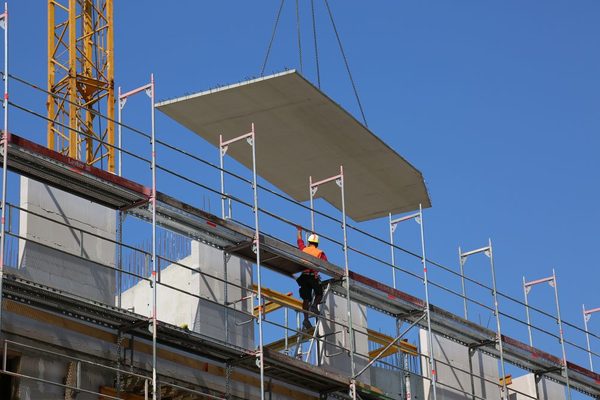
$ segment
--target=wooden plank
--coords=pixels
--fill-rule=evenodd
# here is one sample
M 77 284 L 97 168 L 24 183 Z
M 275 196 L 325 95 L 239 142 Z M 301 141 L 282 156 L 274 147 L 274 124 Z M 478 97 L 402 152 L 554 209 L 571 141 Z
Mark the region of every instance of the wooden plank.
M 138 394 L 124 393 L 122 392 L 118 395 L 116 388 L 105 386 L 101 386 L 98 393 L 102 394 L 115 397 L 119 397 L 123 400 L 145 400 L 144 396 L 136 395 Z M 99 400 L 112 400 L 107 397 L 101 396 Z

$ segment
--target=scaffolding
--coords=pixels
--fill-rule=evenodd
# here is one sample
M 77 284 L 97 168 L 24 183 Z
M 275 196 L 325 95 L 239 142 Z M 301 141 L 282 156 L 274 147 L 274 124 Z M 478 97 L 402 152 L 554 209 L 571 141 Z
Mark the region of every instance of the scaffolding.
M 0 251 L 0 327 L 7 311 L 52 324 L 72 327 L 87 332 L 102 330 L 108 339 L 117 343 L 116 361 L 85 353 L 85 348 L 66 349 L 32 337 L 14 340 L 14 332 L 3 331 L 3 361 L 1 374 L 34 381 L 104 398 L 121 399 L 124 393 L 137 393 L 142 399 L 175 398 L 185 393 L 191 398 L 234 399 L 233 383 L 240 380 L 259 390 L 253 397 L 264 399 L 275 390 L 285 393 L 291 385 L 303 396 L 379 399 L 389 398 L 384 392 L 360 380 L 372 366 L 382 365 L 408 377 L 417 377 L 431 386 L 430 397 L 437 400 L 440 389 L 452 390 L 470 398 L 485 399 L 473 391 L 450 386 L 437 374 L 440 366 L 453 368 L 496 387 L 498 398 L 508 399 L 510 394 L 539 400 L 540 392 L 532 396 L 509 387 L 505 363 L 563 384 L 570 399 L 572 388 L 593 398 L 600 398 L 600 375 L 593 372 L 591 341 L 600 337 L 588 330 L 587 321 L 599 309 L 583 310 L 584 329 L 561 320 L 556 276 L 523 283 L 525 298 L 523 303 L 497 290 L 492 244 L 465 253 L 459 248 L 459 273 L 426 257 L 423 210 L 396 218 L 389 213 L 389 241 L 347 223 L 343 165 L 336 175 L 316 182 L 309 176 L 309 205 L 302 204 L 258 182 L 256 147 L 260 137 L 260 126 L 252 125 L 249 133 L 219 142 L 219 166 L 202 157 L 157 138 L 155 131 L 154 76 L 148 84 L 123 94 L 119 88 L 117 122 L 99 113 L 95 115 L 118 125 L 118 145 L 93 139 L 117 153 L 118 171 L 116 175 L 91 166 L 13 134 L 8 129 L 8 107 L 44 120 L 44 116 L 8 98 L 8 78 L 48 96 L 70 102 L 8 72 L 8 11 L 0 16 L 5 35 L 4 81 L 4 128 L 1 142 L 3 170 Z M 117 275 L 117 304 L 107 304 L 24 278 L 5 268 L 7 239 L 46 245 L 14 228 L 15 215 L 30 215 L 56 225 L 76 229 L 79 233 L 116 246 L 117 264 L 98 266 Z M 118 212 L 117 239 L 112 239 L 82 228 L 73 228 L 66 222 L 58 221 L 7 201 L 8 171 L 37 180 Z M 333 294 L 346 299 L 346 323 L 324 313 L 311 315 L 333 327 L 330 336 L 300 329 L 299 316 L 304 310 L 292 296 L 263 288 L 262 269 L 290 277 L 308 267 L 331 277 L 326 286 Z M 259 219 L 259 215 L 292 228 L 303 225 L 266 209 L 259 201 L 259 193 L 274 197 L 310 214 L 310 230 L 343 249 L 343 266 L 310 257 L 292 245 L 273 236 Z M 224 340 L 160 320 L 158 307 L 159 287 L 209 303 L 226 313 Z M 163 255 L 157 247 L 157 229 L 165 229 L 223 251 L 224 276 L 200 270 Z M 434 337 L 449 338 L 473 351 L 480 351 L 499 360 L 501 380 L 493 380 L 453 366 L 434 356 Z M 69 365 L 70 379 L 59 382 L 11 371 L 7 358 L 9 353 L 26 351 L 60 359 Z M 163 173 L 220 198 L 220 217 L 159 191 L 157 172 Z M 224 301 L 208 300 L 161 277 L 162 263 L 224 285 Z M 160 359 L 183 360 L 224 380 L 223 391 L 161 374 Z M 530 310 L 556 319 L 559 333 L 549 335 L 561 341 L 562 357 L 556 357 L 533 346 L 532 329 L 549 334 L 531 323 Z M 156 161 L 160 148 L 175 152 L 178 157 L 210 169 L 219 177 L 218 189 Z M 146 91 L 151 101 L 151 130 L 149 134 L 122 122 L 122 110 L 129 97 Z M 501 318 L 518 319 L 500 309 L 499 297 L 526 306 L 529 346 L 501 332 Z M 139 284 L 151 287 L 151 305 L 148 317 L 122 307 L 123 275 L 134 277 Z M 352 303 L 380 312 L 391 319 L 395 335 L 389 336 L 359 327 L 353 321 Z M 245 141 L 252 149 L 252 177 L 248 179 L 224 168 L 228 147 Z M 123 240 L 125 215 L 149 223 L 151 230 L 151 252 L 131 245 Z M 314 196 L 322 185 L 335 183 L 340 190 L 342 216 L 337 218 L 315 209 Z M 532 286 L 546 282 L 553 284 L 557 310 L 556 316 L 528 305 L 528 293 Z M 253 264 L 257 279 L 255 287 L 234 282 L 227 276 L 227 262 L 232 255 Z M 480 253 L 489 257 L 492 281 L 490 287 L 464 275 L 465 260 Z M 394 234 L 398 225 L 413 220 L 419 224 L 420 252 L 412 252 L 394 243 Z M 233 343 L 229 313 L 245 318 L 236 324 L 257 326 L 258 346 L 245 347 Z M 371 261 L 373 269 L 378 265 L 391 269 L 391 285 L 351 269 L 351 252 Z M 116 388 L 105 387 L 96 391 L 83 387 L 81 375 L 86 368 L 100 369 L 116 376 Z M 464 302 L 464 318 L 430 303 L 431 288 L 441 289 Z M 124 176 L 123 154 L 151 169 L 150 188 Z M 349 231 L 390 248 L 390 262 L 351 245 Z M 493 331 L 468 320 L 468 303 L 474 303 L 490 311 L 497 321 Z M 396 273 L 408 274 L 423 284 L 423 300 L 397 288 Z M 150 143 L 150 153 L 145 156 L 124 147 L 122 128 Z M 123 263 L 123 251 L 137 253 L 150 264 L 149 274 L 130 271 Z M 461 294 L 430 279 L 428 269 L 435 268 L 461 280 Z M 426 334 L 429 354 L 401 341 L 413 327 L 420 327 Z M 252 188 L 251 201 L 225 191 L 225 175 Z M 347 375 L 324 367 L 322 359 L 346 354 L 351 364 Z M 422 360 L 427 367 L 419 371 L 389 362 L 390 355 L 399 353 Z M 491 291 L 492 307 L 467 296 L 465 281 Z M 315 228 L 316 214 L 341 227 L 341 241 Z M 589 357 L 589 370 L 567 360 L 566 345 L 579 349 Z M 397 264 L 396 253 L 401 252 L 421 263 L 422 274 L 413 273 Z M 563 324 L 586 334 L 586 347 L 567 341 L 563 334 Z M 365 355 L 356 349 L 356 336 L 364 336 L 381 346 Z M 253 218 L 247 223 L 233 215 L 233 203 L 250 210 Z M 283 331 L 282 341 L 264 342 L 266 329 Z M 229 298 L 228 287 L 239 289 L 242 298 Z M 278 308 L 285 310 L 283 321 L 270 318 Z M 340 332 L 345 342 L 342 346 L 329 340 Z M 302 359 L 295 357 L 308 342 L 308 351 Z M 209 371 L 209 363 L 225 366 Z M 242 306 L 250 301 L 250 313 Z M 130 351 L 129 362 L 122 354 Z M 314 362 L 309 357 L 315 348 Z M 84 261 L 87 257 L 70 255 Z

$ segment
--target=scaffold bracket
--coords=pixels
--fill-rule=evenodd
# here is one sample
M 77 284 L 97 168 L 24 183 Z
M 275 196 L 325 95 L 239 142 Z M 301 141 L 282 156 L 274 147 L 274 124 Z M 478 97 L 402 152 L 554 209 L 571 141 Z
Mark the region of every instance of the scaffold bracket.
M 131 331 L 136 329 L 141 328 L 148 326 L 151 322 L 151 319 L 142 319 L 144 320 L 139 320 L 128 324 L 124 324 L 120 326 L 119 325 L 118 331 L 122 334 L 124 334 Z
M 395 317 L 400 319 L 404 319 L 405 320 L 415 316 L 421 315 L 421 313 L 424 317 L 426 314 L 426 310 L 420 309 L 415 309 L 405 313 L 396 314 Z
M 557 367 L 547 368 L 547 369 L 535 371 L 535 375 L 540 377 L 547 374 L 555 372 L 558 372 L 563 370 L 563 367 L 559 366 Z
M 469 350 L 473 351 L 478 349 L 479 348 L 491 345 L 496 343 L 498 341 L 495 339 L 490 339 L 486 340 L 483 340 L 475 343 L 469 344 Z

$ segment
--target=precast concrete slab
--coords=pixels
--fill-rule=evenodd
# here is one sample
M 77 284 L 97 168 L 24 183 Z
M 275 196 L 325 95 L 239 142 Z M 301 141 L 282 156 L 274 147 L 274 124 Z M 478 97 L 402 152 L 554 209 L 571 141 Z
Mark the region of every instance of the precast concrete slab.
M 338 174 L 343 164 L 347 214 L 356 221 L 364 221 L 394 213 L 406 212 L 418 209 L 420 203 L 425 208 L 431 205 L 422 174 L 406 160 L 375 135 L 348 112 L 295 71 L 291 70 L 285 72 L 158 103 L 156 108 L 213 144 L 219 146 L 219 135 L 228 140 L 250 132 L 251 124 L 255 123 L 257 166 L 258 174 L 298 201 L 307 201 L 309 197 L 309 175 L 315 182 Z M 332 182 L 319 188 L 315 194 L 341 210 L 341 198 L 339 188 Z M 252 169 L 252 152 L 244 143 L 230 146 L 226 153 L 247 167 Z

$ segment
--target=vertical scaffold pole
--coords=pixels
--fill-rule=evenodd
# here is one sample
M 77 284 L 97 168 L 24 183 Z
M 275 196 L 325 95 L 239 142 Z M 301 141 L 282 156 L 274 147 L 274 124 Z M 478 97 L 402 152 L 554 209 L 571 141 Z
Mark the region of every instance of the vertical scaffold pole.
M 118 260 L 117 293 L 117 307 L 120 308 L 122 307 L 122 281 L 123 273 L 122 275 L 123 263 L 123 225 L 125 213 L 121 210 L 118 210 L 117 238 L 119 247 L 118 252 Z
M 395 254 L 395 250 L 393 234 L 395 231 L 397 225 L 393 222 L 391 213 L 389 213 L 389 229 L 390 249 L 391 253 L 392 275 L 392 280 L 393 288 L 396 289 L 396 273 Z
M 310 215 L 311 229 L 311 233 L 315 233 L 315 222 L 314 203 L 314 195 L 315 195 L 318 188 L 317 186 L 313 187 L 313 185 L 312 176 L 309 176 L 309 184 L 310 206 Z
M 219 135 L 219 160 L 220 172 L 221 218 L 226 219 L 225 175 L 224 170 L 224 159 L 227 149 L 228 148 L 222 146 L 223 140 L 222 135 Z M 228 276 L 228 254 L 223 250 L 223 267 L 224 285 L 223 296 L 225 307 L 225 340 L 228 341 L 229 337 L 229 323 Z M 230 219 L 232 217 L 230 208 L 229 217 Z
M 567 396 L 569 400 L 571 399 L 570 381 L 569 381 L 567 361 L 566 350 L 564 340 L 564 334 L 561 316 L 559 300 L 558 289 L 558 285 L 556 275 L 553 267 L 552 273 L 553 271 L 552 279 L 554 290 L 555 298 L 557 313 L 557 320 L 559 328 L 559 334 L 561 347 L 562 351 L 563 365 L 563 374 L 565 378 L 567 389 Z
M 4 264 L 5 242 L 6 241 L 5 234 L 6 226 L 5 222 L 6 218 L 6 204 L 7 182 L 7 169 L 8 147 L 8 94 L 8 7 L 6 2 L 4 12 L 0 17 L 0 25 L 4 30 L 4 91 L 3 106 L 4 110 L 3 123 L 2 146 L 3 150 L 2 173 L 2 189 L 0 224 L 0 310 L 0 333 L 2 325 L 2 296 L 3 284 Z
M 492 294 L 494 306 L 494 315 L 496 319 L 497 330 L 496 331 L 496 343 L 498 347 L 502 379 L 502 399 L 508 399 L 508 390 L 506 382 L 506 375 L 504 359 L 504 355 L 499 308 L 497 293 L 496 279 L 492 242 L 490 238 L 488 241 L 488 246 L 477 249 L 472 251 L 462 252 L 459 246 L 459 259 L 461 267 L 461 278 L 463 281 L 463 292 L 465 303 L 465 316 L 466 314 L 466 294 L 464 288 L 464 266 L 469 256 L 482 253 L 489 258 L 492 278 Z
M 395 250 L 393 234 L 396 230 L 397 224 L 393 221 L 391 212 L 389 215 L 389 228 L 390 250 L 391 254 L 392 274 L 392 280 L 393 288 L 396 289 L 396 273 L 395 254 Z M 396 336 L 399 336 L 400 334 L 401 321 L 396 317 Z M 404 368 L 404 372 L 401 368 L 401 377 L 404 378 L 403 382 L 406 382 L 406 374 L 407 368 Z M 403 361 L 402 353 L 398 353 L 399 355 L 399 361 Z
M 460 269 L 461 285 L 463 301 L 464 313 L 464 318 L 468 320 L 468 306 L 466 294 L 466 289 L 464 275 L 464 260 L 462 256 L 462 251 L 460 246 L 458 247 L 459 263 Z
M 157 400 L 158 393 L 157 392 L 157 273 L 156 246 L 156 194 L 157 190 L 156 173 L 155 118 L 155 88 L 154 75 L 151 73 L 151 79 L 149 93 L 151 100 L 151 128 L 152 174 L 152 195 L 151 199 L 152 213 L 152 283 L 153 287 L 152 294 L 152 371 L 153 389 L 152 394 L 153 400 Z
M 221 212 L 221 218 L 225 219 L 225 209 L 224 176 L 224 157 L 226 150 L 224 150 L 222 143 L 223 143 L 223 139 L 222 135 L 219 135 L 219 156 L 220 174 L 220 178 Z
M 223 158 L 231 144 L 244 139 L 252 148 L 252 178 L 253 200 L 254 226 L 255 225 L 254 249 L 256 256 L 257 278 L 258 323 L 259 335 L 259 343 L 257 355 L 257 362 L 260 373 L 260 380 L 261 400 L 264 400 L 265 391 L 264 380 L 264 360 L 263 337 L 263 328 L 262 324 L 263 318 L 263 303 L 262 290 L 261 267 L 260 242 L 259 210 L 258 201 L 258 189 L 257 176 L 255 124 L 251 123 L 251 132 L 229 140 L 224 141 L 220 136 L 221 172 L 223 172 Z M 222 194 L 224 193 L 224 189 L 222 185 Z
M 533 340 L 532 333 L 530 316 L 528 298 L 528 294 L 531 288 L 531 287 L 526 285 L 525 275 L 522 279 L 524 295 L 524 299 L 526 315 L 526 321 L 528 332 L 529 345 L 533 348 Z
M 340 166 L 340 172 L 338 175 L 315 182 L 309 177 L 310 202 L 311 220 L 311 228 L 314 233 L 314 215 L 313 200 L 319 186 L 326 183 L 334 181 L 341 191 L 343 244 L 345 272 L 344 275 L 346 291 L 348 326 L 350 345 L 350 369 L 352 378 L 350 384 L 350 395 L 354 400 L 358 397 L 356 392 L 355 365 L 354 357 L 355 349 L 355 338 L 352 317 L 352 308 L 350 290 L 350 276 L 348 252 L 347 230 L 345 200 L 344 175 L 343 166 Z
M 223 139 L 222 135 L 219 135 L 219 155 L 220 177 L 221 212 L 221 218 L 226 219 L 226 213 L 225 211 L 226 203 L 224 173 L 224 158 L 227 150 L 227 146 L 223 146 Z M 228 285 L 228 254 L 223 250 L 223 258 L 224 288 L 223 295 L 225 307 L 225 340 L 228 341 L 229 335 L 229 320 Z M 229 216 L 231 219 L 231 211 Z
M 156 256 L 156 194 L 157 190 L 156 173 L 155 121 L 155 88 L 154 75 L 150 74 L 150 83 L 125 93 L 119 93 L 118 101 L 119 115 L 119 127 L 121 124 L 122 111 L 128 98 L 138 93 L 144 92 L 150 97 L 151 117 L 151 135 L 150 139 L 151 149 L 151 173 L 152 187 L 149 201 L 152 215 L 151 221 L 152 225 L 151 279 L 152 293 L 152 300 L 150 321 L 152 326 L 152 399 L 157 400 L 157 301 L 157 274 L 158 272 Z M 119 169 L 121 164 L 119 161 Z
M 117 287 L 118 293 L 118 302 L 117 306 L 120 308 L 122 304 L 122 268 L 123 258 L 122 235 L 123 224 L 125 215 L 122 211 L 118 211 L 118 239 L 119 243 L 118 260 L 118 266 L 119 270 Z M 118 159 L 118 176 L 122 176 L 122 111 L 125 101 L 121 99 L 122 90 L 121 86 L 118 86 L 117 93 L 117 121 Z
M 559 301 L 557 279 L 554 268 L 552 271 L 552 276 L 528 282 L 524 282 L 525 293 L 526 297 L 533 286 L 547 282 L 554 290 L 555 303 L 557 314 L 557 323 L 559 330 L 559 341 L 561 345 L 562 355 L 562 373 L 565 380 L 567 394 L 567 398 L 571 400 L 570 380 L 568 373 L 566 350 L 564 340 L 564 336 Z M 527 325 L 530 325 L 529 320 Z M 528 307 L 526 301 L 526 307 Z
M 437 373 L 435 365 L 433 341 L 431 326 L 429 294 L 428 281 L 428 272 L 426 255 L 425 242 L 424 222 L 423 215 L 422 206 L 420 203 L 419 208 L 419 216 L 417 220 L 420 226 L 421 239 L 422 259 L 423 274 L 426 306 L 426 311 L 428 344 L 430 351 L 429 360 L 429 364 L 432 382 L 433 392 L 433 399 L 437 400 Z
M 119 86 L 117 90 L 117 103 L 118 101 L 117 108 L 117 138 L 118 144 L 117 142 L 118 150 L 118 176 L 122 176 L 122 109 L 124 105 L 124 100 L 122 103 L 121 96 L 121 86 Z
M 122 265 L 123 261 L 122 232 L 125 213 L 119 210 L 118 215 L 118 225 L 117 229 L 119 245 L 118 256 L 118 266 L 119 270 L 117 287 L 118 293 L 118 297 L 117 306 L 120 308 L 122 304 Z M 125 103 L 121 96 L 122 95 L 121 86 L 118 86 L 117 93 L 117 131 L 118 151 L 117 155 L 118 159 L 118 176 L 122 176 L 122 110 Z
M 509 396 L 506 375 L 504 360 L 503 339 L 502 341 L 501 325 L 497 292 L 496 278 L 494 261 L 493 254 L 493 249 L 491 237 L 488 242 L 489 250 L 489 255 L 491 268 L 492 278 L 492 289 L 494 304 L 494 313 L 496 318 L 497 330 L 497 339 L 498 347 L 500 355 L 500 361 L 502 378 L 502 382 L 503 398 L 508 400 Z
M 425 237 L 424 222 L 422 206 L 420 203 L 418 213 L 413 214 L 402 217 L 396 219 L 392 219 L 391 213 L 389 214 L 390 230 L 390 243 L 392 247 L 392 264 L 395 268 L 393 234 L 395 231 L 398 224 L 402 222 L 414 219 L 420 226 L 421 258 L 421 262 L 423 270 L 423 280 L 425 295 L 425 310 L 424 310 L 427 326 L 427 338 L 430 354 L 428 358 L 429 369 L 431 376 L 433 399 L 437 400 L 437 374 L 433 352 L 433 337 L 431 329 L 430 306 L 429 297 L 427 260 L 426 256 Z
M 593 367 L 593 363 L 592 354 L 589 335 L 588 323 L 591 318 L 592 314 L 596 312 L 600 312 L 600 307 L 598 308 L 587 310 L 585 309 L 585 305 L 582 305 L 583 317 L 586 337 L 588 357 L 589 357 L 590 370 L 593 372 L 594 371 Z
M 343 236 L 344 252 L 345 274 L 346 285 L 347 307 L 350 343 L 350 364 L 351 376 L 355 377 L 355 362 L 354 358 L 355 348 L 355 339 L 352 316 L 352 308 L 350 292 L 350 276 L 348 252 L 347 227 L 346 219 L 345 198 L 344 175 L 343 166 L 340 166 L 340 174 L 339 179 L 336 179 L 336 184 L 341 188 L 342 210 L 342 222 Z M 356 387 L 356 383 L 355 379 L 352 379 L 350 389 L 353 400 L 357 399 Z
M 262 285 L 261 274 L 260 243 L 259 213 L 258 202 L 257 170 L 256 165 L 256 148 L 255 127 L 253 122 L 252 125 L 251 136 L 248 141 L 252 148 L 253 176 L 253 191 L 254 211 L 255 233 L 256 258 L 258 291 L 257 295 L 258 299 L 258 311 L 259 343 L 258 360 L 260 372 L 261 400 L 264 400 L 264 365 L 263 342 L 263 326 L 262 328 L 263 310 Z

